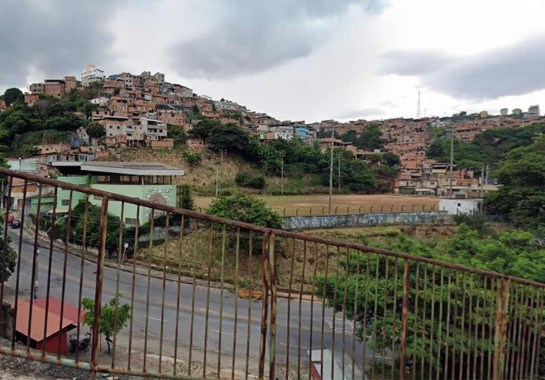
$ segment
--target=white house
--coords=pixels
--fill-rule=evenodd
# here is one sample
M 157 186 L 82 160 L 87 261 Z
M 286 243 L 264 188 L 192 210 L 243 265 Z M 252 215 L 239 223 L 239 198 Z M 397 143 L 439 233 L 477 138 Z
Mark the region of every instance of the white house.
M 439 211 L 446 211 L 449 215 L 465 214 L 471 214 L 476 213 L 481 211 L 483 199 L 444 199 L 440 199 L 439 204 Z

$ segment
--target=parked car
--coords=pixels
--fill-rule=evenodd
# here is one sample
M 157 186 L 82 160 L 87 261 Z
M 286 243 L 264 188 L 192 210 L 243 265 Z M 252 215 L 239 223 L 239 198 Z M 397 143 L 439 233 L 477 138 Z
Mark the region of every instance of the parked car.
M 21 228 L 21 222 L 19 220 L 15 220 L 11 222 L 11 228 L 16 229 L 17 229 Z

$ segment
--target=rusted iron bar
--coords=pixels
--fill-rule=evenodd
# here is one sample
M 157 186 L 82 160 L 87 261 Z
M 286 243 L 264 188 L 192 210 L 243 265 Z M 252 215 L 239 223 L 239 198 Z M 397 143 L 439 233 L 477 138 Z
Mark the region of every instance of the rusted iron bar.
M 100 317 L 102 297 L 102 290 L 104 274 L 105 246 L 106 246 L 107 230 L 108 200 L 106 196 L 103 195 L 101 205 L 100 224 L 99 247 L 96 271 L 95 294 L 93 316 L 93 321 L 91 343 L 91 377 L 92 379 L 96 378 L 98 363 L 98 345 L 100 337 Z
M 408 333 L 409 311 L 409 302 L 410 280 L 410 265 L 409 260 L 404 260 L 403 271 L 403 278 L 402 313 L 401 336 L 400 349 L 399 372 L 399 376 L 400 380 L 405 380 L 406 376 L 407 359 L 408 343 Z

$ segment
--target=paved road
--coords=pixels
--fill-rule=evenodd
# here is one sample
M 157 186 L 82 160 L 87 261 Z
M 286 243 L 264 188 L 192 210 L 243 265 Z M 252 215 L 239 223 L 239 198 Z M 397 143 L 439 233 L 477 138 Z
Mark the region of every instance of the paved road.
M 222 368 L 231 368 L 233 352 L 236 358 L 235 369 L 244 372 L 247 365 L 251 373 L 257 369 L 260 343 L 261 301 L 250 301 L 238 298 L 230 291 L 191 285 L 167 280 L 163 291 L 163 280 L 136 273 L 133 280 L 133 273 L 104 267 L 103 303 L 112 298 L 118 290 L 122 295 L 122 302 L 134 302 L 132 317 L 132 354 L 134 358 L 142 358 L 145 351 L 150 358 L 158 354 L 162 342 L 163 356 L 174 356 L 174 343 L 178 343 L 178 357 L 187 363 L 191 354 L 191 360 L 202 363 L 204 359 L 203 353 L 206 346 L 208 367 L 217 368 L 218 352 L 221 352 Z M 334 314 L 332 309 L 323 307 L 322 303 L 279 299 L 277 313 L 277 364 L 284 367 L 289 357 L 290 367 L 297 367 L 299 358 L 302 371 L 308 368 L 309 350 L 332 349 L 340 361 L 343 351 L 342 314 Z M 66 301 L 74 305 L 78 304 L 82 261 L 79 257 L 54 248 L 52 256 L 50 295 L 60 298 L 64 287 Z M 33 241 L 24 236 L 21 251 L 19 295 L 30 297 L 32 265 Z M 39 298 L 46 295 L 50 251 L 41 244 L 38 264 Z M 84 260 L 82 296 L 94 298 L 96 263 Z M 127 363 L 121 359 L 128 348 L 130 325 L 119 333 L 116 366 L 126 367 Z M 345 321 L 344 352 L 348 355 L 352 354 L 353 328 L 351 322 Z M 14 249 L 19 250 L 19 231 L 10 231 Z M 356 341 L 356 362 L 362 362 L 363 346 Z M 10 285 L 15 286 L 16 274 L 10 278 Z M 178 295 L 180 300 L 179 312 L 176 311 Z M 142 364 L 139 359 L 135 359 L 133 366 Z M 64 264 L 67 268 L 65 278 L 62 271 Z M 176 340 L 176 326 L 178 322 L 179 332 Z M 134 285 L 134 300 L 130 298 Z M 366 356 L 372 356 L 371 350 L 367 350 Z M 144 347 L 146 333 L 148 345 Z M 287 305 L 291 302 L 289 316 Z M 323 338 L 321 331 L 323 322 L 324 328 Z M 161 335 L 161 321 L 164 329 Z M 352 359 L 347 357 L 347 364 Z

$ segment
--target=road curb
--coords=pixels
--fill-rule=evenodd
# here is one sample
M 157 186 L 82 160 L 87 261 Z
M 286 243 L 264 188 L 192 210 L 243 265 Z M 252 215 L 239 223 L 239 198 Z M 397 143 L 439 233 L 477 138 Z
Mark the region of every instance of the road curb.
M 135 274 L 146 276 L 150 275 L 153 278 L 160 280 L 166 280 L 174 282 L 178 282 L 178 272 L 167 267 L 166 273 L 161 268 L 154 264 L 146 265 L 136 259 L 135 265 L 119 264 L 119 269 L 127 273 L 133 273 L 133 268 Z M 293 292 L 290 294 L 289 289 L 279 288 L 276 294 L 278 298 L 287 299 L 299 299 L 310 302 L 321 299 L 308 293 L 303 293 L 301 297 Z M 95 253 L 91 251 L 90 253 L 86 254 L 79 249 L 69 245 L 68 254 L 82 258 L 82 255 L 87 262 L 97 263 L 97 257 Z M 180 282 L 189 285 L 195 284 L 204 287 L 208 287 L 208 280 L 201 277 L 195 277 L 195 280 L 186 274 L 180 274 Z M 224 282 L 223 287 L 221 282 L 210 280 L 210 288 L 221 290 L 222 288 L 232 291 L 236 288 L 233 284 Z M 49 249 L 50 240 L 45 236 L 43 232 L 39 230 L 38 243 L 39 247 Z M 118 263 L 110 261 L 107 258 L 104 262 L 104 266 L 114 269 L 118 269 Z M 59 243 L 59 240 L 54 240 L 53 247 L 58 250 L 63 251 L 66 249 L 64 243 Z M 23 232 L 32 244 L 34 240 L 33 230 L 27 231 L 25 227 Z

